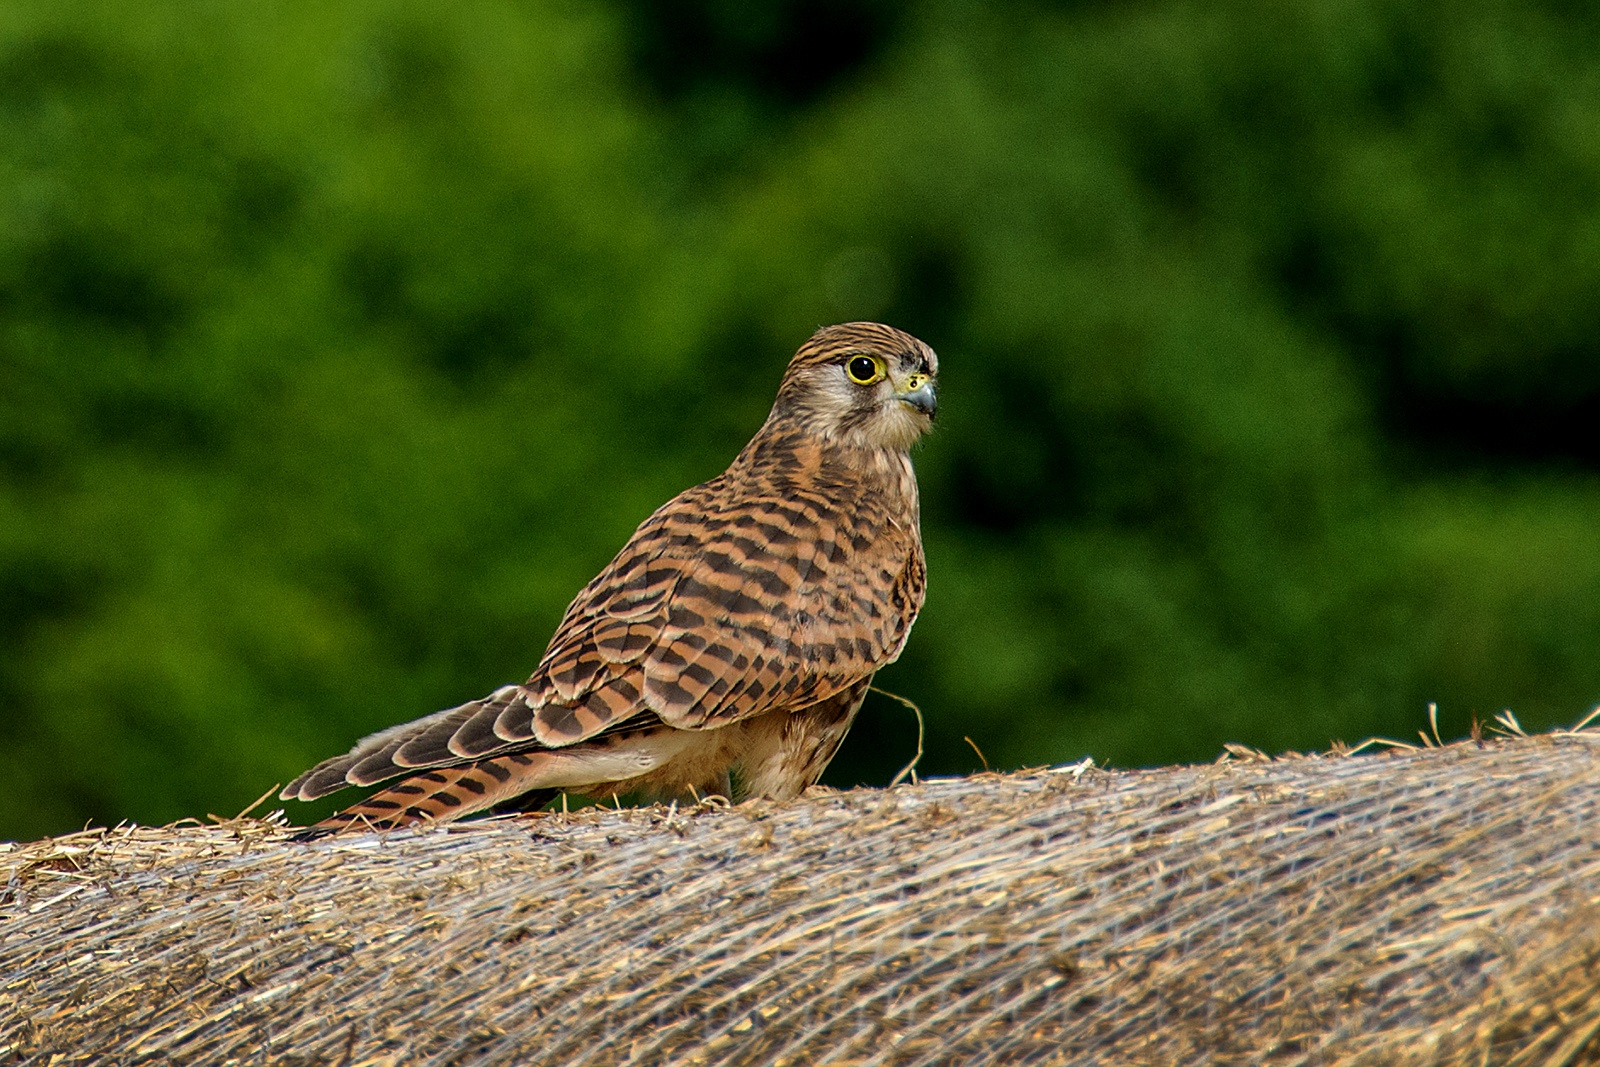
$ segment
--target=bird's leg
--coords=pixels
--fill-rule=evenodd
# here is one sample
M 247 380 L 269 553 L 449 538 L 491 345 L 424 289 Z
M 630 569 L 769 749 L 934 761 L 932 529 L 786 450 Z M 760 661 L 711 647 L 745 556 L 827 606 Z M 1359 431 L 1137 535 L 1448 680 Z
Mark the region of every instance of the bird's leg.
M 697 805 L 712 797 L 719 797 L 731 803 L 733 795 L 733 790 L 730 772 L 726 770 L 713 774 L 699 782 L 684 783 L 681 788 L 668 793 L 663 799 L 676 799 L 680 803 L 686 805 Z

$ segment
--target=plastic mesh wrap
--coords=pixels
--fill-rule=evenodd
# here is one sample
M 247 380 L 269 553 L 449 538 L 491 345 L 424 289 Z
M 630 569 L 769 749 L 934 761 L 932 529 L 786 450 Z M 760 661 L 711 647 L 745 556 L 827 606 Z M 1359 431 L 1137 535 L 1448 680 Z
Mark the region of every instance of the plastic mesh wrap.
M 239 820 L 218 826 L 96 831 L 0 851 L 0 1063 L 651 1064 L 1600 1063 L 1600 737 L 1571 734 L 1364 756 L 1253 760 L 1135 772 L 1066 769 L 818 795 L 784 805 L 582 812 L 293 844 L 275 821 Z

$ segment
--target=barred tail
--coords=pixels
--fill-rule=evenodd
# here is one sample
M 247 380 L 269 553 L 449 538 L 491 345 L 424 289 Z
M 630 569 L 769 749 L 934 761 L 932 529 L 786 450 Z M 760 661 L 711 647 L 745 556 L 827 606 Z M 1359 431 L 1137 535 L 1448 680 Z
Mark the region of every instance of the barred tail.
M 458 766 L 429 769 L 410 776 L 294 835 L 295 840 L 309 840 L 347 829 L 389 830 L 431 822 L 450 821 L 518 799 L 517 809 L 534 810 L 555 796 L 557 789 L 530 790 L 531 780 L 548 754 L 536 751 L 524 753 L 512 753 Z

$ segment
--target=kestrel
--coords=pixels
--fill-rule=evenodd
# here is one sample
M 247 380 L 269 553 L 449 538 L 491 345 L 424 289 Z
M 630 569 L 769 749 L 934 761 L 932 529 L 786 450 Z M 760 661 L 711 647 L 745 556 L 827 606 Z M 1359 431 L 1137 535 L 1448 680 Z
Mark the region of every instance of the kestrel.
M 561 791 L 603 797 L 639 792 L 656 797 L 732 794 L 735 777 L 744 795 L 791 799 L 816 782 L 843 741 L 876 670 L 898 658 L 923 601 L 925 585 L 917 484 L 908 452 L 935 418 L 937 358 L 926 343 L 876 322 L 820 328 L 795 354 L 783 376 L 769 417 L 724 473 L 673 498 L 645 520 L 612 561 L 575 597 L 531 678 L 474 701 L 375 734 L 297 777 L 280 795 L 309 801 L 343 788 L 404 779 L 310 828 L 308 837 L 354 825 L 387 828 L 455 819 L 486 808 L 536 810 Z

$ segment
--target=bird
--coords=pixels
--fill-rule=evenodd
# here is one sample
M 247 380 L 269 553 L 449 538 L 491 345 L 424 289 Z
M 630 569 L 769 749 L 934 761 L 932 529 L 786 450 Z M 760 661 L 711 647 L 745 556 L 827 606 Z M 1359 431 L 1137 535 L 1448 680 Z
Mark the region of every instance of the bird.
M 451 821 L 476 812 L 538 811 L 562 792 L 598 798 L 638 795 L 660 799 L 735 795 L 787 801 L 817 782 L 845 738 L 877 670 L 898 659 L 924 601 L 926 578 L 917 482 L 909 452 L 936 419 L 937 356 L 927 344 L 898 329 L 875 322 L 823 326 L 801 345 L 782 375 L 769 416 L 723 474 L 678 494 L 643 521 L 609 564 L 575 596 L 528 681 L 363 738 L 348 753 L 320 762 L 281 790 L 281 798 L 309 801 L 348 787 L 398 781 L 300 832 L 306 840 L 347 829 L 387 830 Z

